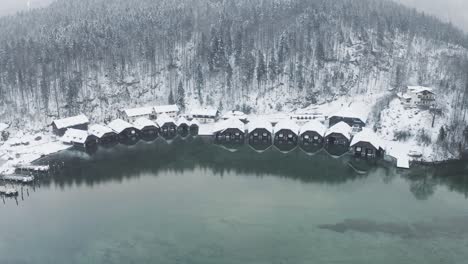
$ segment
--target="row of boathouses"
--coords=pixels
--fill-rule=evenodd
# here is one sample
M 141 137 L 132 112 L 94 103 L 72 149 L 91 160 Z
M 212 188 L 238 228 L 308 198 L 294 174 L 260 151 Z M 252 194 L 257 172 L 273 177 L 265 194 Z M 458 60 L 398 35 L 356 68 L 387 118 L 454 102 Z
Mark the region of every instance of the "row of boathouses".
M 381 158 L 384 154 L 384 145 L 377 135 L 367 128 L 363 128 L 357 132 L 345 122 L 342 121 L 328 128 L 323 124 L 316 120 L 311 120 L 300 127 L 293 119 L 284 119 L 273 125 L 272 123 L 265 120 L 257 119 L 252 119 L 246 124 L 238 119 L 233 118 L 217 123 L 213 131 L 214 139 L 216 143 L 230 145 L 242 144 L 246 142 L 258 150 L 263 150 L 273 145 L 284 151 L 289 151 L 299 146 L 311 152 L 315 152 L 324 148 L 332 154 L 343 154 L 350 151 L 357 156 L 368 158 Z
M 231 111 L 222 116 L 217 109 L 205 109 L 193 111 L 192 115 L 178 116 L 179 109 L 175 106 L 163 106 L 159 107 L 145 107 L 129 109 L 119 111 L 119 118 L 112 121 L 106 125 L 102 124 L 89 125 L 89 119 L 83 115 L 56 120 L 52 124 L 54 133 L 66 143 L 81 147 L 87 148 L 100 144 L 105 145 L 120 142 L 133 144 L 140 139 L 147 140 L 152 140 L 160 136 L 168 141 L 178 136 L 184 137 L 197 135 L 201 126 L 210 126 L 209 132 L 203 135 L 212 137 L 215 143 L 228 145 L 232 145 L 248 143 L 260 151 L 274 145 L 283 150 L 288 151 L 298 146 L 313 152 L 323 148 L 340 153 L 351 152 L 358 156 L 372 158 L 383 156 L 385 147 L 381 140 L 370 130 L 365 128 L 366 120 L 364 116 L 355 115 L 345 112 L 328 117 L 328 127 L 313 115 L 299 114 L 274 121 L 258 117 L 250 117 L 238 111 Z

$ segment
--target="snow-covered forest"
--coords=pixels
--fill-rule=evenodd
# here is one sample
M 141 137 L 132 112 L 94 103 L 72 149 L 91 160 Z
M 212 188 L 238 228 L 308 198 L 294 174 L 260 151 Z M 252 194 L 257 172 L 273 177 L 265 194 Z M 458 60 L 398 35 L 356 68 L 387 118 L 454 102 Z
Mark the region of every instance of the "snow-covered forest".
M 390 1 L 381 0 L 161 0 L 59 0 L 48 7 L 0 19 L 0 118 L 9 121 L 29 119 L 44 124 L 52 119 L 82 112 L 99 121 L 116 115 L 116 108 L 163 103 L 174 101 L 184 108 L 211 105 L 226 110 L 238 109 L 247 112 L 263 113 L 300 108 L 342 96 L 403 91 L 408 84 L 434 86 L 437 92 L 453 98 L 455 112 L 447 120 L 459 127 L 466 126 L 468 62 L 467 56 L 468 36 L 453 26 Z

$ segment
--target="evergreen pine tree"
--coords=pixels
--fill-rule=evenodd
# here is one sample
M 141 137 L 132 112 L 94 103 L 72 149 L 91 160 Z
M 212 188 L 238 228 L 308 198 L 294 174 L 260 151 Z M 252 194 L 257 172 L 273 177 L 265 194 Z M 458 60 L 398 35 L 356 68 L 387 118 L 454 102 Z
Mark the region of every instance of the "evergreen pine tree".
M 179 81 L 178 87 L 177 90 L 177 98 L 176 103 L 183 113 L 185 110 L 185 91 L 183 87 L 182 81 Z
M 175 102 L 173 92 L 171 88 L 168 99 L 168 104 L 172 105 L 176 103 Z

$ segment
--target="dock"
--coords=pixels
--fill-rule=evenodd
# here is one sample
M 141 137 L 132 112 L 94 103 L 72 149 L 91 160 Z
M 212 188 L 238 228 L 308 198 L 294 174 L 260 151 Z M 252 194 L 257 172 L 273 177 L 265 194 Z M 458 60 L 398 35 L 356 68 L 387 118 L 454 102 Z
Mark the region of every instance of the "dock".
M 16 196 L 18 195 L 18 191 L 17 190 L 13 188 L 9 188 L 5 186 L 0 186 L 0 195 L 11 196 Z
M 38 166 L 40 165 L 17 165 L 15 167 L 17 171 L 25 172 L 40 173 L 48 172 L 50 168 L 48 165 Z
M 34 181 L 34 176 L 20 175 L 3 175 L 5 176 L 0 176 L 0 179 L 6 181 L 18 182 L 23 183 L 30 183 Z

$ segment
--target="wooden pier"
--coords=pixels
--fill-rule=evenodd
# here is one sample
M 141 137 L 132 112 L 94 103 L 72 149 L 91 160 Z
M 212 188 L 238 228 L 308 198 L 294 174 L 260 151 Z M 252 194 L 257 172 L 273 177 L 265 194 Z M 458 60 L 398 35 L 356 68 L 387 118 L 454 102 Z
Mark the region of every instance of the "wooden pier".
M 42 166 L 36 165 L 19 165 L 15 167 L 17 171 L 22 172 L 40 173 L 45 173 L 49 171 L 50 167 L 47 165 Z
M 13 188 L 9 188 L 5 186 L 0 186 L 0 195 L 11 196 L 16 196 L 18 195 L 18 191 L 17 190 Z
M 23 183 L 30 183 L 34 181 L 34 176 L 32 176 L 13 174 L 15 175 L 8 175 L 0 176 L 0 179 L 5 181 L 9 181 Z

